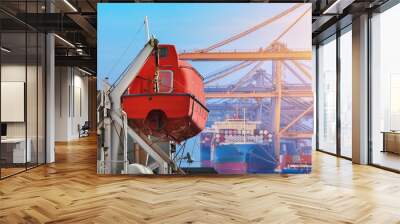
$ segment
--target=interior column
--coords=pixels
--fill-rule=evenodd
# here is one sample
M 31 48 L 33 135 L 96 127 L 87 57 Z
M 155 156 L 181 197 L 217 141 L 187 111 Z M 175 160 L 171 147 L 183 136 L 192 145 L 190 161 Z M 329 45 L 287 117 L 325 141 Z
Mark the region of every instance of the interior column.
M 359 164 L 368 164 L 368 90 L 368 40 L 368 15 L 365 14 L 353 19 L 352 30 L 352 65 L 353 63 L 352 70 L 353 75 L 352 80 L 352 96 L 353 94 L 352 105 L 352 162 Z

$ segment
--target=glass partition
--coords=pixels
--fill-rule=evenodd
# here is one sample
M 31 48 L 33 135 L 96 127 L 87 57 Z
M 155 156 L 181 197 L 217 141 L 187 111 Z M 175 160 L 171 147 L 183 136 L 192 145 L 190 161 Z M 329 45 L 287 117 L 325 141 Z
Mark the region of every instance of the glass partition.
M 38 114 L 37 107 L 38 90 L 37 86 L 38 66 L 37 68 L 38 59 L 37 52 L 38 54 L 37 44 L 38 40 L 38 36 L 36 32 L 30 32 L 30 30 L 27 34 L 27 69 L 26 92 L 26 97 L 27 128 L 27 150 L 31 152 L 30 155 L 30 160 L 27 164 L 28 169 L 29 168 L 37 165 L 38 156 L 37 149 L 37 118 Z
M 400 64 L 398 58 L 398 53 L 400 49 L 398 42 L 400 38 L 400 34 L 396 28 L 400 19 L 400 5 L 397 5 L 392 8 L 380 14 L 374 15 L 371 20 L 372 26 L 372 55 L 371 94 L 370 102 L 371 104 L 371 121 L 372 153 L 371 157 L 373 164 L 395 170 L 400 170 L 400 105 L 398 97 L 400 94 Z
M 0 106 L 1 116 L 0 173 L 0 178 L 4 178 L 36 166 L 45 163 L 45 60 L 46 56 L 45 51 L 45 46 L 46 42 L 44 34 L 32 27 L 18 20 L 7 14 L 0 12 L 0 19 L 7 20 L 7 23 L 0 22 L 0 41 L 1 51 L 0 64 L 1 70 L 0 76 L 1 104 Z M 13 9 L 22 16 L 24 12 L 32 13 L 43 12 L 44 1 L 1 1 L 0 7 L 5 6 Z
M 26 81 L 27 69 L 26 62 L 27 58 L 26 37 L 26 32 L 14 32 L 6 33 L 2 32 L 1 37 L 2 54 L 1 59 L 1 119 L 2 131 L 1 144 L 2 178 L 26 170 L 26 162 L 31 162 L 31 151 L 27 151 L 26 136 L 26 115 L 25 111 L 26 103 Z
M 46 159 L 45 142 L 45 101 L 46 97 L 45 95 L 46 91 L 45 90 L 46 86 L 45 81 L 46 81 L 45 76 L 45 69 L 46 61 L 45 63 L 46 58 L 45 45 L 46 43 L 45 34 L 41 33 L 38 33 L 38 56 L 37 73 L 38 71 L 37 78 L 37 157 L 37 161 L 39 165 L 44 164 Z
M 334 36 L 325 43 L 321 44 L 318 49 L 318 100 L 318 104 L 319 108 L 318 113 L 318 120 L 319 118 L 318 126 L 319 136 L 318 134 L 319 150 L 320 150 L 332 153 L 336 153 L 336 37 Z
M 341 155 L 348 158 L 352 158 L 352 38 L 351 25 L 347 30 L 343 31 L 340 37 L 340 123 L 340 142 L 341 144 L 340 149 Z

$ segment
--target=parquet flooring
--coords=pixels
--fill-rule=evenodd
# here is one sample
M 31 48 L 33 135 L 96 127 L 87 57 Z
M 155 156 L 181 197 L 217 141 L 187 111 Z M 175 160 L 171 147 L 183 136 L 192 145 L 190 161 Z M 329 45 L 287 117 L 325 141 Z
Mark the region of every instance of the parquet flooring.
M 264 175 L 221 177 L 145 177 L 119 176 L 97 176 L 96 171 L 96 142 L 94 136 L 66 144 L 57 144 L 56 157 L 58 161 L 54 164 L 46 165 L 0 181 L 0 223 L 179 223 L 374 223 L 400 223 L 400 175 L 368 166 L 352 165 L 350 161 L 340 159 L 321 153 L 313 153 L 314 168 L 312 174 L 283 176 L 277 175 Z
M 16 168 L 7 168 L 9 167 L 5 168 L 3 168 L 5 167 L 1 168 L 1 173 L 2 177 L 6 177 L 20 172 L 25 171 L 25 167 L 21 168 L 23 167 L 19 168 L 20 167 Z

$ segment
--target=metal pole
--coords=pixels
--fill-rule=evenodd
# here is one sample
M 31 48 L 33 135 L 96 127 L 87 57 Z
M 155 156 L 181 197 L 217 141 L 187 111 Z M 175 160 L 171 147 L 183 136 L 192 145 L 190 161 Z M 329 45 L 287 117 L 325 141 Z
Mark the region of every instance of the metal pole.
M 246 131 L 247 133 L 246 126 L 246 108 L 243 108 L 244 114 L 244 120 L 243 118 L 244 122 L 243 120 L 244 128 L 244 143 L 246 143 Z
M 340 41 L 341 31 L 337 29 L 336 36 L 336 155 L 340 157 L 342 156 L 341 153 L 341 64 Z
M 110 174 L 112 170 L 111 169 L 111 165 L 112 161 L 110 148 L 112 147 L 112 140 L 111 125 L 112 121 L 108 113 L 108 112 L 111 108 L 111 103 L 106 95 L 106 93 L 110 90 L 110 86 L 107 80 L 107 78 L 104 83 L 103 92 L 104 101 L 103 110 L 104 122 L 103 120 L 104 136 L 104 143 L 102 151 L 103 166 L 103 173 L 106 174 Z
M 275 100 L 274 117 L 275 121 L 274 126 L 275 139 L 274 143 L 275 147 L 275 156 L 279 161 L 280 149 L 280 132 L 281 114 L 281 110 L 282 90 L 282 61 L 275 61 L 274 63 L 273 61 L 274 67 L 275 83 L 276 95 Z
M 144 21 L 146 33 L 147 39 L 148 42 L 150 39 L 150 34 L 148 22 L 148 18 L 146 15 Z
M 128 173 L 128 156 L 127 149 L 128 139 L 127 126 L 128 124 L 127 119 L 128 119 L 127 115 L 125 111 L 121 111 L 123 119 L 123 125 L 124 137 L 123 142 L 124 140 L 123 148 L 124 162 L 123 160 L 124 166 L 123 173 L 126 174 Z

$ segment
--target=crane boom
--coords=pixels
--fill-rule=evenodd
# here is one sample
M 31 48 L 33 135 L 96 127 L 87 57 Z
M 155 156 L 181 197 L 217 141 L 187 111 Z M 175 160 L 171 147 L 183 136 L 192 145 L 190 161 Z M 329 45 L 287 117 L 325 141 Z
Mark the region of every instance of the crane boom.
M 297 51 L 284 49 L 277 51 L 235 51 L 213 52 L 184 52 L 178 55 L 181 60 L 206 61 L 245 61 L 280 60 L 311 60 L 312 56 L 312 51 L 310 50 Z
M 302 4 L 297 4 L 283 12 L 270 18 L 265 21 L 261 22 L 261 23 L 231 37 L 215 44 L 205 49 L 198 51 L 199 52 L 208 52 L 212 50 L 227 44 L 236 40 L 253 32 L 272 23 L 277 20 L 285 16 L 302 6 Z

